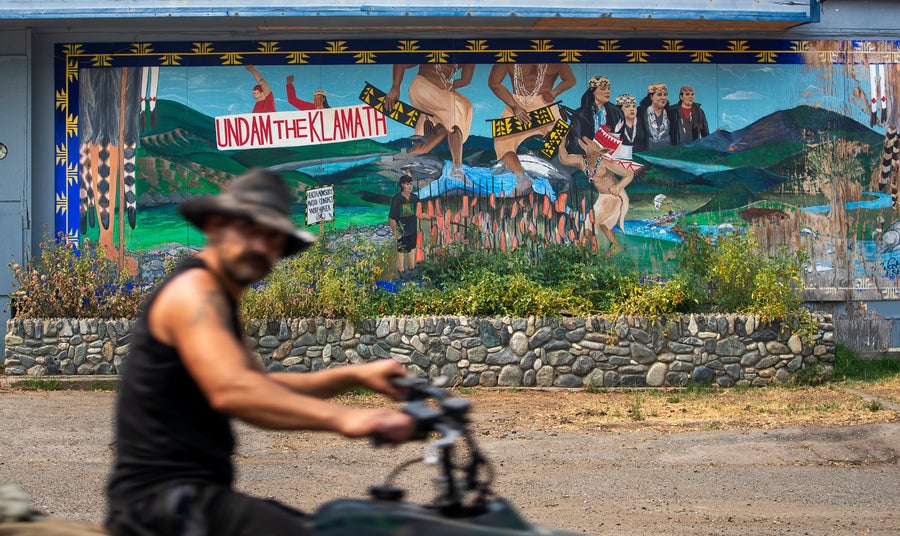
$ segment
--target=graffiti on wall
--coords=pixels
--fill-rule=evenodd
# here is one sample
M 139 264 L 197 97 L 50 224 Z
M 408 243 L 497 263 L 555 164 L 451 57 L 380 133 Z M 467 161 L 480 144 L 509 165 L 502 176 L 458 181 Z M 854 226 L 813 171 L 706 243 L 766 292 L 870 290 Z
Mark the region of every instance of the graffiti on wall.
M 280 171 L 298 195 L 297 222 L 303 224 L 306 190 L 333 184 L 333 226 L 370 234 L 373 240 L 391 235 L 392 208 L 404 175 L 412 178 L 402 229 L 411 264 L 458 240 L 476 240 L 493 249 L 538 248 L 547 242 L 580 242 L 603 254 L 624 253 L 651 274 L 668 274 L 685 228 L 715 235 L 743 229 L 756 233 L 765 249 L 786 246 L 810 250 L 809 284 L 820 289 L 875 289 L 886 298 L 896 298 L 900 233 L 897 201 L 900 107 L 900 53 L 892 42 L 739 40 L 468 40 L 331 41 L 86 44 L 58 44 L 56 94 L 57 230 L 74 240 L 89 236 L 134 271 L 155 252 L 202 244 L 202 236 L 178 218 L 176 207 L 185 198 L 212 192 L 249 167 L 262 166 Z

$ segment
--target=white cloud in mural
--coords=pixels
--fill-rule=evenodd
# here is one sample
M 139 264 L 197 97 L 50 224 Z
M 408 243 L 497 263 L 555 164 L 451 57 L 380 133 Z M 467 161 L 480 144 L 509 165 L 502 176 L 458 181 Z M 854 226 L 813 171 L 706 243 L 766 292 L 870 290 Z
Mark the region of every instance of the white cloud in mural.
M 724 96 L 722 100 L 754 100 L 767 99 L 764 95 L 751 91 L 736 91 Z
M 754 68 L 742 66 L 723 65 L 719 65 L 718 68 L 724 71 L 739 79 L 744 79 L 750 73 L 760 72 L 770 74 L 775 77 L 775 69 L 769 66 L 758 68 Z

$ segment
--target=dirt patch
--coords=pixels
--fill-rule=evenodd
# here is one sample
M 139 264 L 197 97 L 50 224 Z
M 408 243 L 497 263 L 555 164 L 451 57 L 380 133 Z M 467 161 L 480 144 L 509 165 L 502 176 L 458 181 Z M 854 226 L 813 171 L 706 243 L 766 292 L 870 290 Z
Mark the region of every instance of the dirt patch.
M 852 536 L 860 534 L 892 536 L 900 533 L 896 483 L 900 477 L 898 411 L 868 408 L 859 398 L 832 386 L 798 389 L 775 388 L 744 390 L 681 391 L 649 390 L 593 392 L 508 389 L 469 389 L 456 391 L 473 402 L 472 418 L 476 439 L 495 468 L 494 491 L 509 500 L 532 522 L 595 535 L 650 534 L 741 536 L 753 534 Z M 28 491 L 38 508 L 54 517 L 96 522 L 105 516 L 105 486 L 113 455 L 112 440 L 115 393 L 108 391 L 25 391 L 0 388 L 0 483 L 17 483 Z M 399 463 L 423 455 L 422 443 L 411 443 L 390 449 L 373 449 L 368 442 L 319 433 L 270 431 L 238 424 L 237 488 L 255 496 L 276 498 L 309 513 L 332 498 L 365 496 L 369 485 L 381 482 Z M 433 467 L 413 469 L 399 484 L 410 491 L 410 499 L 417 502 L 432 496 Z M 372 394 L 343 396 L 343 402 L 373 406 L 391 404 Z M 900 394 L 897 384 L 878 383 L 877 389 L 888 397 Z

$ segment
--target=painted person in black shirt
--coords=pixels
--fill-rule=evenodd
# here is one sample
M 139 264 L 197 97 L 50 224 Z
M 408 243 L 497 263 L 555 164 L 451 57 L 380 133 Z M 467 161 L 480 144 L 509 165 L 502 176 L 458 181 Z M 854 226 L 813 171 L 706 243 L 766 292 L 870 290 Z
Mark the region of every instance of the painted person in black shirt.
M 600 128 L 606 127 L 609 132 L 620 137 L 624 121 L 624 115 L 620 108 L 611 102 L 611 82 L 606 76 L 594 76 L 589 80 L 587 89 L 581 97 L 581 104 L 572 120 L 566 141 L 566 150 L 571 154 L 585 154 L 580 145 L 580 140 L 584 137 L 592 138 Z
M 695 101 L 695 92 L 693 86 L 683 86 L 679 93 L 679 102 L 671 107 L 670 116 L 673 122 L 672 136 L 674 144 L 685 144 L 709 135 L 709 131 L 707 119 L 701 105 Z
M 393 196 L 389 213 L 389 224 L 394 235 L 397 240 L 397 248 L 398 254 L 397 267 L 401 279 L 410 279 L 415 277 L 416 273 L 417 220 L 416 211 L 419 200 L 418 196 L 412 192 L 413 186 L 413 180 L 411 176 L 405 174 L 400 177 L 398 183 L 401 191 Z
M 239 493 L 232 488 L 234 443 L 230 420 L 236 418 L 261 428 L 327 431 L 355 438 L 378 434 L 394 444 L 410 439 L 414 431 L 411 419 L 401 412 L 383 409 L 361 409 L 331 402 L 325 399 L 352 388 L 364 387 L 396 398 L 400 394 L 389 379 L 406 374 L 404 367 L 392 359 L 328 369 L 312 373 L 267 372 L 246 343 L 236 305 L 246 287 L 265 278 L 279 258 L 299 253 L 316 240 L 313 235 L 295 227 L 289 217 L 291 193 L 278 174 L 257 168 L 234 180 L 217 195 L 195 198 L 180 205 L 181 214 L 205 233 L 208 244 L 193 258 L 186 260 L 148 299 L 132 331 L 128 357 L 123 369 L 116 410 L 116 459 L 108 486 L 109 511 L 106 528 L 114 536 L 167 536 L 238 535 L 297 536 L 311 533 L 303 514 L 276 502 Z
M 669 103 L 667 86 L 663 83 L 658 82 L 649 85 L 647 94 L 641 101 L 637 109 L 637 123 L 640 131 L 634 143 L 634 152 L 650 151 L 673 145 L 671 111 Z

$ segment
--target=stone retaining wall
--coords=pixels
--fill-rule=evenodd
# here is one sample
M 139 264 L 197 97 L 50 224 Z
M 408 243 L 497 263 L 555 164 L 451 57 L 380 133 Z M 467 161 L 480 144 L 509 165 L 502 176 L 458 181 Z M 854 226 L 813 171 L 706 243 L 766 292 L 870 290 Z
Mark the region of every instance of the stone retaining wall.
M 615 387 L 682 386 L 691 382 L 724 386 L 745 385 L 760 386 L 788 382 L 800 374 L 827 376 L 834 370 L 834 336 L 831 315 L 817 315 L 818 331 L 805 340 L 779 323 L 768 323 L 750 315 L 692 315 L 652 321 L 641 318 L 559 318 L 388 317 L 353 321 L 323 319 L 249 320 L 246 331 L 266 367 L 271 371 L 309 371 L 379 358 L 393 358 L 406 365 L 411 372 L 432 377 L 447 375 L 463 386 Z M 124 365 L 131 320 L 63 319 L 8 320 L 5 356 L 0 361 L 0 371 L 9 376 L 117 374 Z

